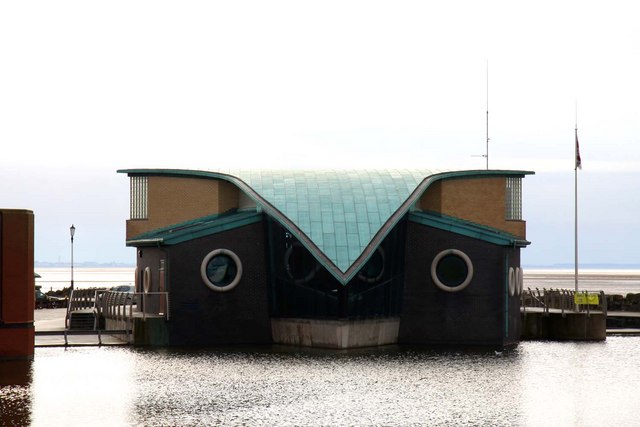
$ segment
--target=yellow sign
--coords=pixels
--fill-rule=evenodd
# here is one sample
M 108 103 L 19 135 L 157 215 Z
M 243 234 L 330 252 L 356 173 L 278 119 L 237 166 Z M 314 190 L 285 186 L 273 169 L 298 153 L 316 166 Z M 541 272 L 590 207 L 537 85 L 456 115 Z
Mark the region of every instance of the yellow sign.
M 598 305 L 599 303 L 599 295 L 597 294 L 593 294 L 575 293 L 574 298 L 575 304 L 579 304 Z

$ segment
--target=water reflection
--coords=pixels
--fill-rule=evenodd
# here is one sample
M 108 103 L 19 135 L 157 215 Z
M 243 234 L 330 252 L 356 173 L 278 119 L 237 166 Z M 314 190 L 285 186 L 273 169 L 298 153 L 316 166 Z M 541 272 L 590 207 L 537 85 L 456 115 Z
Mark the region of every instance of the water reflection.
M 34 426 L 119 426 L 128 425 L 130 418 L 136 385 L 134 379 L 134 369 L 138 362 L 134 352 L 126 348 L 116 349 L 105 347 L 75 347 L 73 348 L 37 348 L 33 366 L 33 380 L 32 385 L 33 401 L 32 422 Z
M 300 350 L 287 347 L 216 349 L 40 348 L 30 368 L 22 367 L 22 381 L 8 380 L 15 373 L 1 375 L 2 420 L 5 425 L 66 426 L 137 425 L 153 426 L 230 425 L 306 426 L 355 425 L 629 425 L 637 403 L 635 393 L 640 386 L 633 362 L 640 338 L 611 337 L 604 343 L 525 342 L 512 350 L 497 354 L 492 349 L 479 351 L 388 347 L 374 350 L 348 351 Z M 5 418 L 6 408 L 11 408 L 11 418 Z
M 636 337 L 608 337 L 606 342 L 532 342 L 522 347 L 524 374 L 521 380 L 525 390 L 523 402 L 527 425 L 578 425 L 583 426 L 622 425 L 637 425 L 638 421 L 634 414 L 637 410 L 638 399 L 637 394 L 640 383 L 640 377 L 637 373 L 636 355 L 640 338 Z
M 284 347 L 270 349 L 173 351 L 138 351 L 136 356 L 145 363 L 136 367 L 135 381 L 137 385 L 132 422 L 147 425 L 359 425 L 396 425 L 419 424 L 439 425 L 472 423 L 481 418 L 492 424 L 515 424 L 522 415 L 513 407 L 520 399 L 512 387 L 503 387 L 518 370 L 518 352 L 504 352 L 500 358 L 492 350 L 479 352 L 407 349 L 394 347 L 375 350 L 340 352 L 316 350 L 299 351 Z
M 32 378 L 32 360 L 0 360 L 0 425 L 5 426 L 26 426 L 30 425 L 31 419 L 31 391 L 30 387 Z

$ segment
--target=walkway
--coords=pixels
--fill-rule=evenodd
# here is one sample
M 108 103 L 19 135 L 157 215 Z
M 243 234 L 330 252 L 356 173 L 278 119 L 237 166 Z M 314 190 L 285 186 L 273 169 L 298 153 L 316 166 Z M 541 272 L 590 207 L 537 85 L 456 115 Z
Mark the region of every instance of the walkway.
M 34 311 L 35 343 L 35 347 L 85 346 L 112 345 L 127 345 L 126 340 L 122 339 L 124 337 L 102 334 L 98 334 L 98 331 L 78 331 L 68 332 L 65 338 L 65 324 L 66 308 L 59 308 L 57 309 L 39 309 Z

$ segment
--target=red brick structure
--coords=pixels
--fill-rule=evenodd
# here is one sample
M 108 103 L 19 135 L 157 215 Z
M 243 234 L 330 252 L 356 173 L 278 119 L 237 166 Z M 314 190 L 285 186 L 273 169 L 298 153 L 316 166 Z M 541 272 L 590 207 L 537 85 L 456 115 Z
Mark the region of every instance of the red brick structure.
M 34 216 L 32 212 L 27 210 L 18 210 L 0 209 L 0 358 L 31 358 L 34 354 L 34 308 L 35 304 L 34 261 Z

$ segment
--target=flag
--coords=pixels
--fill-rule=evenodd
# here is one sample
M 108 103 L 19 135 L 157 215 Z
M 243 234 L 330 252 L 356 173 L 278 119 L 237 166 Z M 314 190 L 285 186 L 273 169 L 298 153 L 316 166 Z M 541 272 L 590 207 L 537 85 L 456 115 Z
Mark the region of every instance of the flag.
M 577 129 L 575 131 L 575 170 L 580 169 L 582 168 L 581 159 L 578 140 Z

